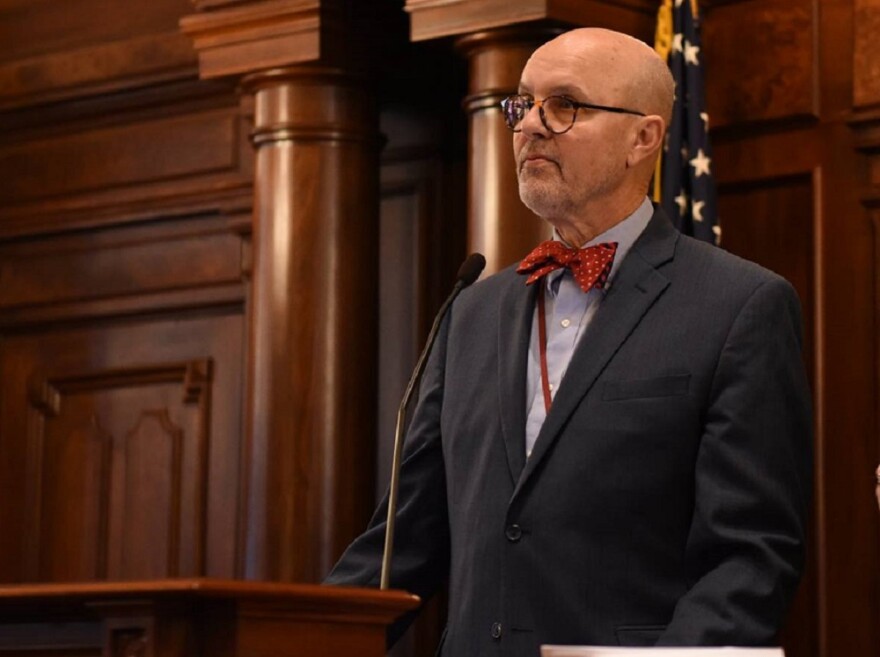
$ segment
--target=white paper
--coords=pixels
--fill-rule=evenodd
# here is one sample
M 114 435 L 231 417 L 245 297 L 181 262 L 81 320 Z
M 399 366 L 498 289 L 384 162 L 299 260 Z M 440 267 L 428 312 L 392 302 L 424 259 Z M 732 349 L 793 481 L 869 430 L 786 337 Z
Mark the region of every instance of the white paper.
M 784 652 L 781 647 L 767 648 L 750 648 L 728 647 L 705 648 L 695 647 L 662 647 L 658 648 L 650 647 L 644 648 L 624 647 L 588 646 L 567 646 L 545 645 L 541 647 L 541 657 L 784 657 Z

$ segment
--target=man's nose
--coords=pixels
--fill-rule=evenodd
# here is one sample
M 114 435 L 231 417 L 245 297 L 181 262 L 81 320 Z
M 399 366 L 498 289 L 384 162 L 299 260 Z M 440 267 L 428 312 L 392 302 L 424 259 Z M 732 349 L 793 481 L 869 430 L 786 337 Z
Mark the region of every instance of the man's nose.
M 527 137 L 546 137 L 550 134 L 543 122 L 540 115 L 540 108 L 536 102 L 526 113 L 521 123 L 521 130 Z

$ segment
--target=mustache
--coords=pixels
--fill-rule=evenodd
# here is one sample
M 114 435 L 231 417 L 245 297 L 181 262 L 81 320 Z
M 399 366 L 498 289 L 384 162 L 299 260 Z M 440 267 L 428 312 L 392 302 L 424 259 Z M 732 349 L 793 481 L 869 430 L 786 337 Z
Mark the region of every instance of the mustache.
M 545 159 L 553 163 L 561 169 L 558 161 L 550 152 L 540 148 L 532 147 L 530 148 L 525 148 L 519 153 L 517 165 L 519 170 L 521 171 L 526 161 L 530 159 L 539 158 Z

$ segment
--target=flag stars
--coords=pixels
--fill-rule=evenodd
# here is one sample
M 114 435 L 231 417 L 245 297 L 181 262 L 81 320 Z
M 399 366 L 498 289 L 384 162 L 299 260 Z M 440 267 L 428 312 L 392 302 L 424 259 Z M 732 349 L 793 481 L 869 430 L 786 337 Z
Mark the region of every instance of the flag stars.
M 709 116 L 707 112 L 701 112 L 699 115 L 704 125 L 704 130 L 708 132 L 709 130 Z
M 688 162 L 694 167 L 694 176 L 698 178 L 703 175 L 711 175 L 710 166 L 711 162 L 711 158 L 707 157 L 701 147 L 698 151 L 697 156 Z
M 683 33 L 675 33 L 672 40 L 671 49 L 671 53 L 681 53 L 683 50 Z
M 703 222 L 702 212 L 705 205 L 705 201 L 694 201 L 692 205 L 692 214 L 693 220 L 699 222 Z
M 685 190 L 681 190 L 678 196 L 675 197 L 675 201 L 679 208 L 680 216 L 684 216 L 687 210 L 688 202 L 688 198 L 684 191 Z
M 698 54 L 700 49 L 699 47 L 692 44 L 686 40 L 684 42 L 684 58 L 687 63 L 697 66 L 699 66 Z

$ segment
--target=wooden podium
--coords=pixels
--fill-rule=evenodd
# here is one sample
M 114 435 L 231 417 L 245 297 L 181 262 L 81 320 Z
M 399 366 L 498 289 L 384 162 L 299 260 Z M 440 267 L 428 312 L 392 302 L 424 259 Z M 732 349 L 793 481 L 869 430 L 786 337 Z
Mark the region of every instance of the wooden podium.
M 419 605 L 419 597 L 402 592 L 309 585 L 201 579 L 179 579 L 138 582 L 84 583 L 0 586 L 0 656 L 38 657 L 196 657 L 379 657 L 385 654 L 385 629 L 395 618 Z

